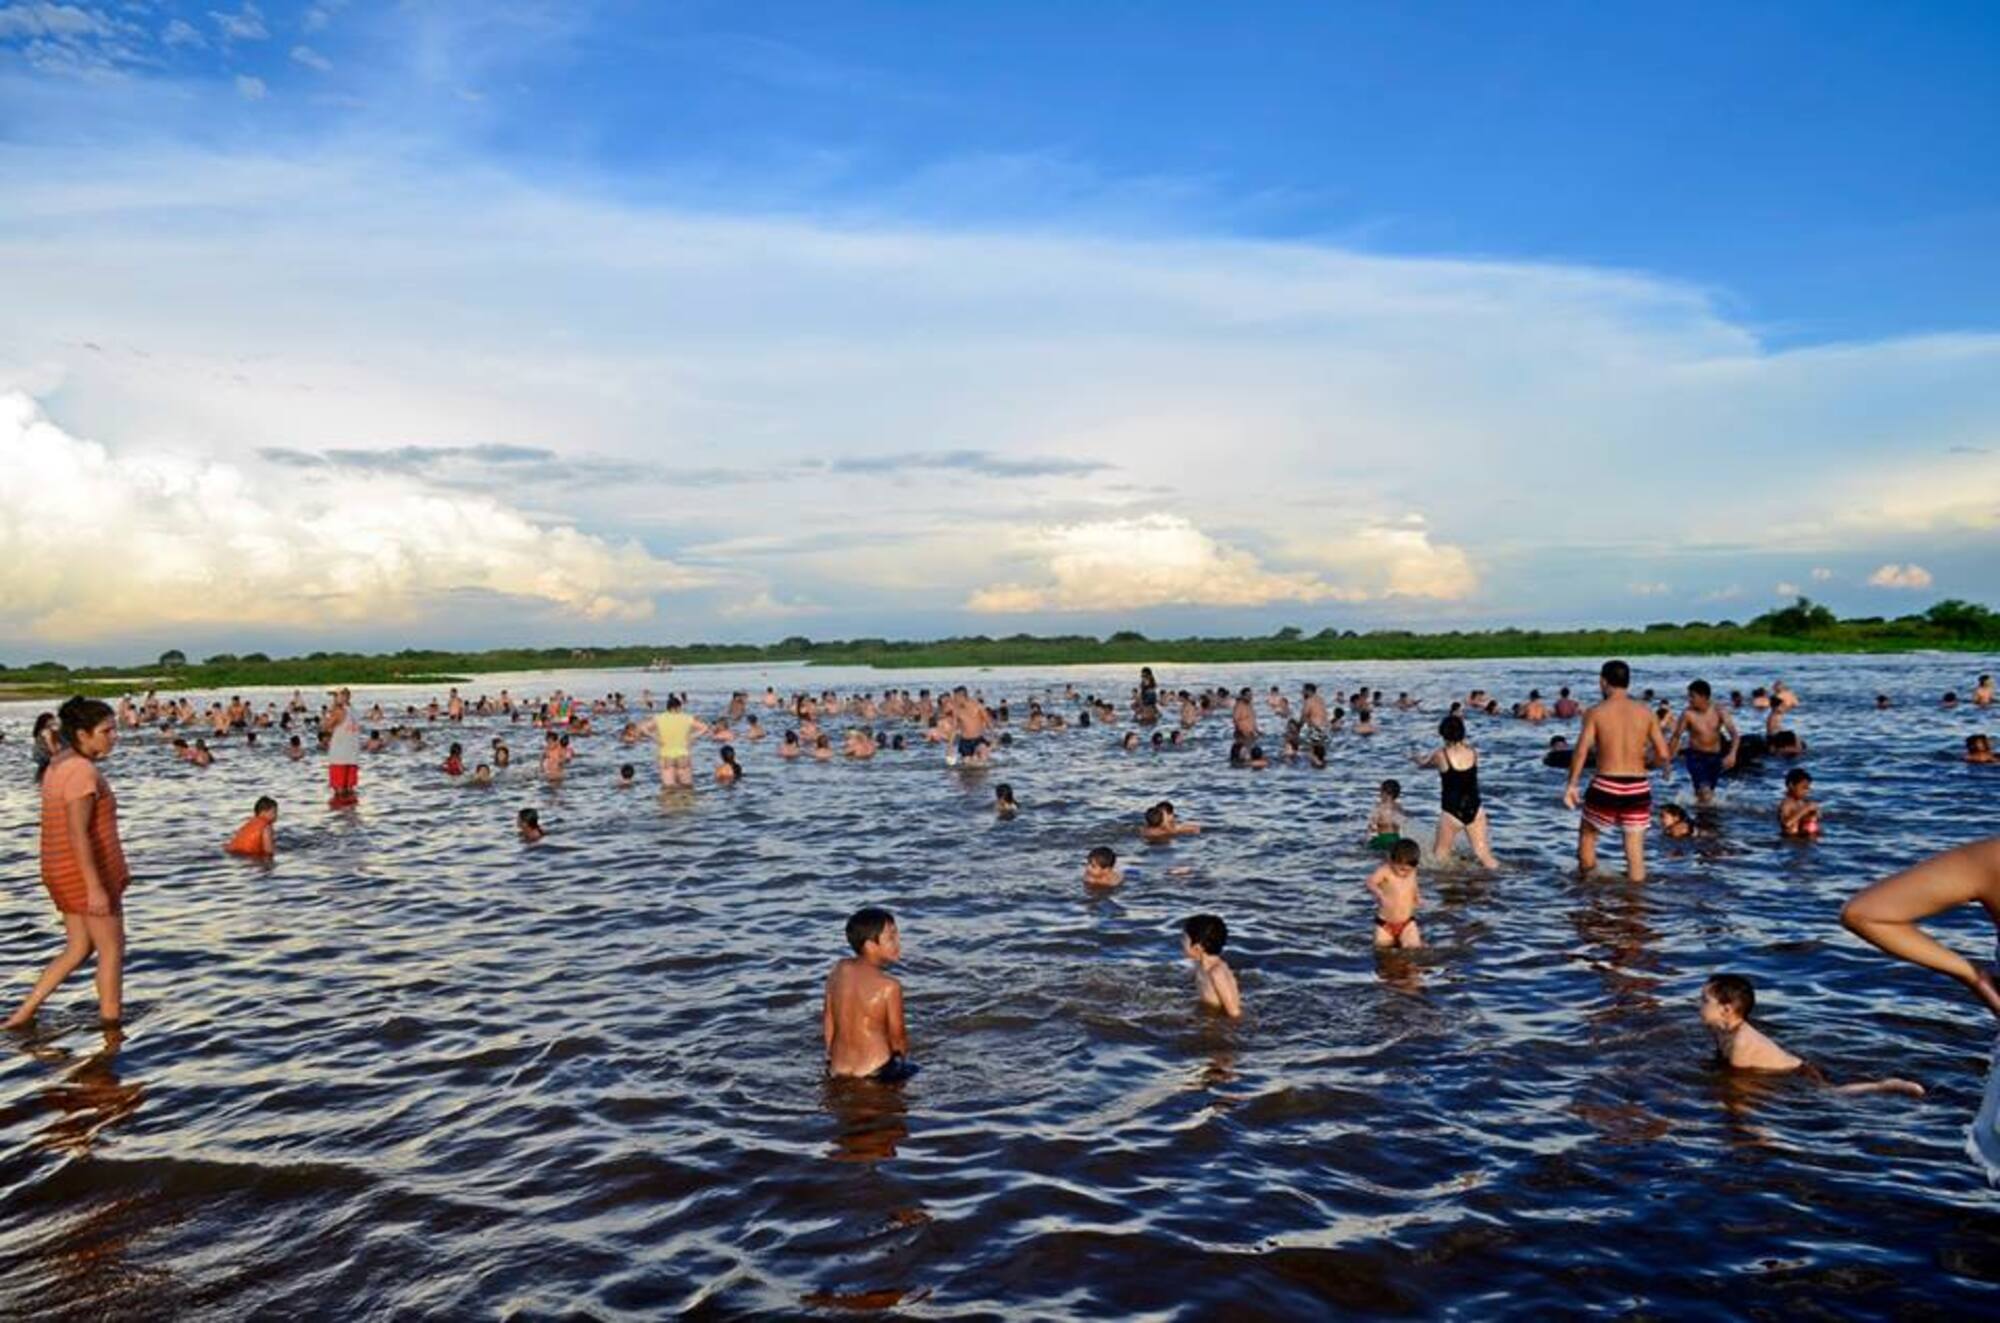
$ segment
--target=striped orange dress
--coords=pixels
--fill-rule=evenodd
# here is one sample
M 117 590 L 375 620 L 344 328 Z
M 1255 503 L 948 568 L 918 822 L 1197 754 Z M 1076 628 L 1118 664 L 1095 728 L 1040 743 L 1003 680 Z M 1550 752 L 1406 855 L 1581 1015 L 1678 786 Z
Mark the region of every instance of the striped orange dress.
M 131 879 L 118 834 L 116 802 L 109 785 L 93 761 L 66 749 L 49 764 L 42 782 L 41 872 L 43 881 L 58 911 L 67 914 L 88 913 L 87 889 L 81 864 L 73 850 L 67 826 L 67 808 L 71 802 L 94 795 L 88 831 L 96 871 L 110 898 L 112 914 L 122 913 L 121 897 Z

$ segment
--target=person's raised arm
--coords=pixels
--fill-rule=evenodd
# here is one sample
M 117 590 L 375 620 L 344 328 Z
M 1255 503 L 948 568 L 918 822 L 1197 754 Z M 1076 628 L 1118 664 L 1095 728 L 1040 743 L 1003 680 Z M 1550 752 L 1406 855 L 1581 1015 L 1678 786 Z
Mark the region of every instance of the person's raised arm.
M 1992 975 L 1932 938 L 1916 925 L 1919 921 L 1965 903 L 1980 902 L 1990 916 L 2000 914 L 2000 836 L 1942 853 L 1866 888 L 1847 902 L 1841 913 L 1841 922 L 1859 937 L 1898 958 L 1943 973 L 1967 986 L 1996 1015 L 2000 1015 L 2000 988 L 1996 988 Z

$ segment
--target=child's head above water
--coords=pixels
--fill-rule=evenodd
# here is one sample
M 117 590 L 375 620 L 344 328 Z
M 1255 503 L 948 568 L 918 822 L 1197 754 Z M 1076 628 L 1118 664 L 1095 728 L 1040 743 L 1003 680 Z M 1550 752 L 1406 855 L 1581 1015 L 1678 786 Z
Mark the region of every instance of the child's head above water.
M 1188 946 L 1209 955 L 1219 955 L 1226 943 L 1228 935 L 1225 922 L 1218 916 L 1203 913 L 1189 917 L 1182 923 L 1182 931 Z
M 845 922 L 845 936 L 854 952 L 865 959 L 873 955 L 884 962 L 900 952 L 896 922 L 892 913 L 884 908 L 869 906 L 855 911 Z
M 1789 792 L 1801 788 L 1810 789 L 1812 782 L 1811 772 L 1804 768 L 1793 768 L 1787 772 L 1784 781 L 1785 789 Z
M 1380 786 L 1380 795 L 1383 800 L 1392 801 L 1398 801 L 1402 792 L 1402 788 L 1399 781 L 1393 778 L 1384 780 Z
M 1391 845 L 1388 855 L 1389 862 L 1400 869 L 1413 869 L 1419 864 L 1421 857 L 1420 847 L 1416 841 L 1407 837 L 1401 837 Z
M 268 812 L 274 819 L 277 813 L 278 804 L 275 798 L 268 796 L 261 796 L 253 803 L 253 816 L 263 816 Z
M 1686 809 L 1677 804 L 1667 804 L 1662 806 L 1660 813 L 1662 829 L 1667 836 L 1678 838 L 1693 835 L 1693 825 L 1692 820 Z
M 1731 1028 L 1746 1021 L 1754 1011 L 1756 996 L 1751 979 L 1740 975 L 1724 973 L 1712 976 L 1704 985 L 1701 1001 L 1701 1013 L 1703 1021 L 1720 1028 Z

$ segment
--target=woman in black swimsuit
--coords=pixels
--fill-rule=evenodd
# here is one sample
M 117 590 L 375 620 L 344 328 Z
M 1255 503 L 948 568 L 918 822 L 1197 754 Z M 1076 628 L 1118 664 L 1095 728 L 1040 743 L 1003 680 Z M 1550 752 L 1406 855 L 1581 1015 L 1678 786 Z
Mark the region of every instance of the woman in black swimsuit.
M 1489 823 L 1479 794 L 1476 751 L 1467 743 L 1464 721 L 1456 715 L 1443 718 L 1438 727 L 1443 746 L 1416 759 L 1418 766 L 1436 766 L 1441 776 L 1441 811 L 1434 847 L 1434 858 L 1440 862 L 1450 857 L 1461 829 L 1465 833 L 1480 864 L 1488 869 L 1498 867 L 1489 845 Z

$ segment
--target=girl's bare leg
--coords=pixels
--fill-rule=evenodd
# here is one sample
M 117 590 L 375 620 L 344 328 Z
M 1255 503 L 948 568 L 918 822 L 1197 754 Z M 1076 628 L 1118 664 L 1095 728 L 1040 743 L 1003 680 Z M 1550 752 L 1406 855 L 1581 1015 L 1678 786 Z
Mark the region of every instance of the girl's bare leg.
M 1466 830 L 1479 864 L 1488 869 L 1497 869 L 1497 862 L 1490 849 L 1489 838 L 1490 827 L 1488 817 L 1482 807 Z
M 1441 813 L 1438 823 L 1434 843 L 1434 862 L 1441 865 L 1451 858 L 1456 836 L 1455 827 L 1457 820 L 1447 813 Z
M 1841 912 L 1841 922 L 1858 936 L 1894 956 L 1948 975 L 1969 987 L 1996 1015 L 2000 1015 L 2000 989 L 1991 975 L 1929 936 L 1916 923 L 1962 904 L 1978 901 L 2000 924 L 2000 836 L 1943 853 L 1870 886 L 1848 901 Z
M 31 1020 L 41 1005 L 90 955 L 94 945 L 92 936 L 85 923 L 86 916 L 66 913 L 64 917 L 66 933 L 66 947 L 47 966 L 33 989 L 17 1010 L 0 1027 L 17 1028 Z
M 122 914 L 85 916 L 89 939 L 96 945 L 98 960 L 95 982 L 99 1000 L 101 1022 L 116 1025 L 122 1019 L 122 973 L 125 942 Z

